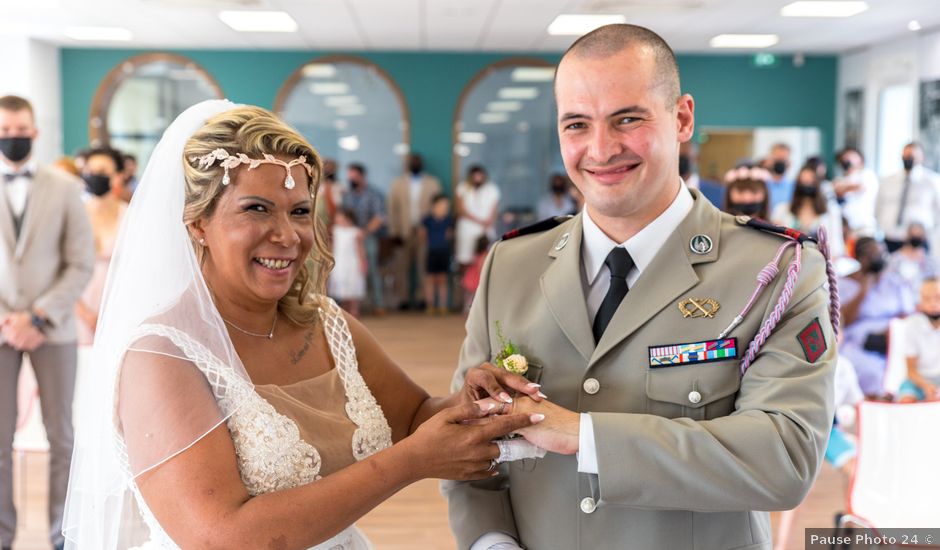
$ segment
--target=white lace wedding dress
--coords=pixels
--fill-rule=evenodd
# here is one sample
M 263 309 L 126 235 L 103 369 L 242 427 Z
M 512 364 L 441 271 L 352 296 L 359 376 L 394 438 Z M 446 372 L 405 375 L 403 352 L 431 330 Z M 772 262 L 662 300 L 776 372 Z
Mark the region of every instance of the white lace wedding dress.
M 321 457 L 316 447 L 302 439 L 297 424 L 290 418 L 280 413 L 249 384 L 237 376 L 203 346 L 184 333 L 164 325 L 151 324 L 140 327 L 139 336 L 156 336 L 168 339 L 199 367 L 212 387 L 221 409 L 228 412 L 228 400 L 242 403 L 226 421 L 235 446 L 241 477 L 251 496 L 300 486 L 320 479 Z M 355 351 L 349 329 L 340 309 L 332 300 L 325 297 L 321 317 L 337 373 L 340 377 L 346 394 L 345 413 L 356 426 L 350 443 L 354 460 L 361 460 L 392 445 L 391 430 L 382 410 L 359 372 Z M 142 517 L 150 531 L 149 541 L 136 549 L 143 550 L 179 548 L 161 527 L 134 484 L 133 491 Z M 310 550 L 366 550 L 374 548 L 360 530 L 353 525 Z M 124 440 L 118 436 L 124 466 L 129 468 Z

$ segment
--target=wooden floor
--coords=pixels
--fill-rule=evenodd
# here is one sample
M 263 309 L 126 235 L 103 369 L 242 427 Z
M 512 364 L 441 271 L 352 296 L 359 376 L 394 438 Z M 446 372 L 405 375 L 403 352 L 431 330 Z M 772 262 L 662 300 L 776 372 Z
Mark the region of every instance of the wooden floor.
M 426 317 L 415 314 L 379 318 L 366 318 L 366 323 L 394 359 L 404 366 L 410 375 L 432 394 L 446 393 L 463 335 L 463 320 L 460 316 Z M 438 490 L 438 481 L 426 480 L 409 487 L 393 497 L 358 522 L 379 550 L 412 550 L 418 548 L 432 550 L 453 550 L 455 546 L 447 524 L 446 505 Z M 15 498 L 20 511 L 18 538 L 13 550 L 47 550 L 46 535 L 45 498 L 46 455 L 39 453 L 15 457 Z M 784 550 L 803 549 L 803 528 L 808 527 L 827 527 L 832 525 L 833 515 L 843 508 L 845 483 L 840 474 L 826 465 L 796 519 L 790 542 Z M 774 525 L 778 524 L 778 514 L 773 514 Z

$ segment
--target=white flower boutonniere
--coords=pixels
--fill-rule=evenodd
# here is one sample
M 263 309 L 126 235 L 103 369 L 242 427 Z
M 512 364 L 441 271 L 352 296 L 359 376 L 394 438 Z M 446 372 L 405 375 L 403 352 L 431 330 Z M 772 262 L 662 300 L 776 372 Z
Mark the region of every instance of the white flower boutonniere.
M 519 346 L 504 336 L 500 322 L 496 321 L 495 325 L 500 346 L 494 361 L 496 366 L 507 371 L 524 377 L 533 382 L 537 382 L 540 376 L 541 367 L 531 363 L 523 353 Z

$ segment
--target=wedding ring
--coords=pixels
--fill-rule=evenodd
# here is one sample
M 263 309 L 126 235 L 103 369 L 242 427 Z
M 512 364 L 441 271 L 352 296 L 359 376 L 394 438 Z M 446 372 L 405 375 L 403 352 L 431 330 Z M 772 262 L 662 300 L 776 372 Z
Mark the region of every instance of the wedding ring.
M 486 470 L 487 472 L 494 471 L 497 467 L 499 463 L 498 459 L 494 458 L 493 460 L 492 458 L 489 466 Z

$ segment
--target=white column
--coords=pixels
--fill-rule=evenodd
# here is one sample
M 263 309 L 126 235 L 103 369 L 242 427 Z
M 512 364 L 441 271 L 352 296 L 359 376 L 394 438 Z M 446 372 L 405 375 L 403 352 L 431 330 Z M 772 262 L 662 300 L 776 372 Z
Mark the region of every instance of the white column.
M 0 35 L 0 51 L 4 52 L 5 57 L 0 75 L 0 95 L 18 95 L 29 100 L 34 107 L 39 135 L 34 145 L 34 157 L 42 164 L 51 163 L 62 155 L 63 133 L 61 70 L 59 47 L 24 36 L 10 35 Z

